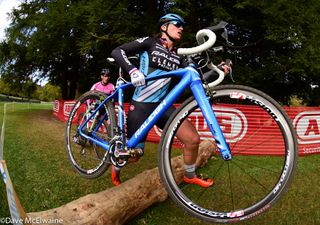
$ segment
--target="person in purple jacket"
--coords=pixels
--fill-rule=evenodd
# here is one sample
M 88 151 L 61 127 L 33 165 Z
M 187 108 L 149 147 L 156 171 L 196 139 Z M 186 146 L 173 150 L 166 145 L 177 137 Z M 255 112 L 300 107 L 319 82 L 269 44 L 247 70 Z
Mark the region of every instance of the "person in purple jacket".
M 103 68 L 100 73 L 101 79 L 102 80 L 94 84 L 90 90 L 95 90 L 103 92 L 109 95 L 113 93 L 115 88 L 113 84 L 109 82 L 110 78 L 110 70 L 106 68 Z

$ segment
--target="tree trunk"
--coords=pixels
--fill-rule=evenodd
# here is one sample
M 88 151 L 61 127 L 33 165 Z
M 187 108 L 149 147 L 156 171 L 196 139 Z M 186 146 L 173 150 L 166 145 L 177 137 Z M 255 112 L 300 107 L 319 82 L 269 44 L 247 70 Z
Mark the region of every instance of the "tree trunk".
M 116 225 L 123 224 L 137 215 L 153 204 L 155 203 L 164 201 L 168 195 L 160 179 L 158 168 L 153 168 L 155 169 L 148 170 L 125 182 L 120 185 L 95 194 L 91 194 L 87 195 L 60 207 L 46 211 L 29 213 L 28 216 L 31 221 L 35 221 L 38 218 L 37 224 L 45 224 L 45 221 L 52 221 L 61 222 L 66 225 L 91 225 L 96 224 L 107 225 Z M 207 161 L 212 154 L 216 147 L 214 143 L 209 141 L 203 141 L 200 145 L 199 150 L 199 155 L 196 164 L 197 168 L 205 165 Z M 182 182 L 183 178 L 184 165 L 182 156 L 174 157 L 173 168 L 178 183 Z M 43 223 L 38 223 L 39 221 L 43 221 Z

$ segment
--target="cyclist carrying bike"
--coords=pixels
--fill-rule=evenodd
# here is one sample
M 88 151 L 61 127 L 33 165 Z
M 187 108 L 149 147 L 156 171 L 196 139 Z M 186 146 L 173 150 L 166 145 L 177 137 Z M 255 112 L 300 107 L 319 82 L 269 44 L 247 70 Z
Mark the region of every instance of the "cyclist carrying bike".
M 119 71 L 118 86 L 114 93 L 108 97 L 102 92 L 90 91 L 80 96 L 71 110 L 66 129 L 66 148 L 69 159 L 75 171 L 85 178 L 92 179 L 101 176 L 111 164 L 121 167 L 143 155 L 143 150 L 135 147 L 143 148 L 143 143 L 138 143 L 155 124 L 161 127 L 166 123 L 158 146 L 159 154 L 158 164 L 160 178 L 173 201 L 192 215 L 209 222 L 228 223 L 246 220 L 258 215 L 273 206 L 287 190 L 295 172 L 298 156 L 298 143 L 295 130 L 291 120 L 279 103 L 266 94 L 254 88 L 242 85 L 228 84 L 220 85 L 227 74 L 230 60 L 217 66 L 211 62 L 209 53 L 221 50 L 220 46 L 212 48 L 220 31 L 226 32 L 226 22 L 197 31 L 196 38 L 198 43 L 197 47 L 176 49 L 180 55 L 188 55 L 188 59 L 197 61 L 183 68 L 186 64 L 182 58 L 176 54 L 173 47 L 175 42 L 181 39 L 184 21 L 175 15 L 170 14 L 161 19 L 161 38 L 142 38 L 114 49 L 113 56 L 124 69 Z M 215 188 L 206 188 L 206 192 L 196 190 L 191 183 L 205 188 L 213 184 L 213 180 L 203 180 L 196 175 L 194 164 L 198 154 L 198 147 L 201 140 L 201 146 L 205 144 L 203 158 L 205 166 L 196 171 L 214 175 Z M 124 123 L 125 115 L 123 111 L 124 101 L 123 92 L 133 85 L 137 86 L 131 104 L 129 123 Z M 183 102 L 179 108 L 175 109 L 170 108 L 174 100 L 179 98 L 186 87 L 193 94 Z M 139 54 L 142 60 L 139 70 L 132 65 L 129 54 Z M 112 180 L 116 185 L 120 184 L 120 168 L 112 168 Z M 89 100 L 105 112 L 100 114 L 99 110 L 83 110 Z M 168 85 L 171 77 L 181 79 L 176 86 L 167 93 Z M 132 82 L 126 83 L 121 75 L 124 70 L 131 74 Z M 215 150 L 219 151 L 221 157 L 209 157 Z M 114 100 L 119 103 L 117 121 Z M 148 117 L 149 109 L 158 106 Z M 134 127 L 141 125 L 139 129 L 132 134 Z M 184 178 L 186 183 L 180 185 L 180 178 Z M 186 169 L 180 168 L 182 159 Z M 130 139 L 126 140 L 127 129 Z M 257 156 L 257 150 L 264 153 Z M 169 117 L 170 110 L 175 112 Z M 255 123 L 258 116 L 260 123 Z M 163 115 L 162 121 L 156 124 Z M 197 65 L 199 71 L 194 70 Z M 191 121 L 197 125 L 192 126 Z M 248 126 L 251 122 L 256 124 Z M 180 139 L 180 143 L 175 142 Z
M 159 104 L 169 91 L 171 78 L 159 79 L 145 83 L 145 76 L 154 76 L 165 71 L 177 70 L 175 69 L 186 67 L 187 63 L 183 57 L 177 55 L 174 45 L 182 38 L 185 22 L 183 18 L 177 14 L 169 13 L 160 18 L 159 22 L 161 34 L 161 37 L 144 37 L 122 45 L 114 49 L 111 54 L 116 61 L 131 77 L 131 81 L 136 88 L 130 106 L 127 121 L 127 135 L 129 139 Z M 188 121 L 184 121 L 177 132 L 176 137 L 183 143 L 184 147 L 183 154 L 185 166 L 184 181 L 191 184 L 196 184 L 205 188 L 212 186 L 214 182 L 211 178 L 206 180 L 198 177 L 195 172 L 195 164 L 198 154 L 200 138 L 194 126 Z M 176 110 L 173 106 L 169 108 L 158 122 L 157 126 L 162 129 L 172 113 Z M 116 186 L 120 184 L 120 168 L 112 166 L 112 181 Z M 136 68 L 130 61 L 128 55 L 140 54 L 140 69 Z M 144 141 L 135 148 L 144 148 Z

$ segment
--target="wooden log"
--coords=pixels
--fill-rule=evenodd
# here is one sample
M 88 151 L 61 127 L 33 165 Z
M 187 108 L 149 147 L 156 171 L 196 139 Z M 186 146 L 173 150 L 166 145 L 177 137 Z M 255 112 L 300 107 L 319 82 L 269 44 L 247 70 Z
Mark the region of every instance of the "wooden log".
M 47 224 L 47 221 L 55 221 L 53 222 L 68 225 L 118 225 L 123 224 L 134 217 L 153 204 L 164 201 L 169 196 L 161 182 L 158 168 L 153 169 L 144 171 L 133 178 L 116 187 L 110 188 L 101 192 L 87 195 L 60 207 L 40 212 L 27 213 L 30 221 L 37 221 L 37 224 Z M 215 143 L 208 141 L 203 141 L 200 145 L 196 166 L 203 166 L 216 148 Z M 177 156 L 174 160 L 173 164 L 174 172 L 178 182 L 182 182 L 183 178 L 184 164 L 181 156 Z

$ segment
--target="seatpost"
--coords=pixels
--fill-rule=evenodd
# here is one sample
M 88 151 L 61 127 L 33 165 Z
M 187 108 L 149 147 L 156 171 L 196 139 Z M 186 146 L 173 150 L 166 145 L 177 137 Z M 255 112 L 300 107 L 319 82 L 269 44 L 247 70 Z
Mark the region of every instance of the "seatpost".
M 119 78 L 123 78 L 123 72 L 121 67 L 119 67 Z

